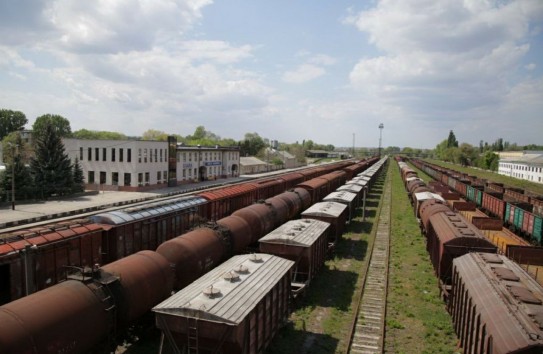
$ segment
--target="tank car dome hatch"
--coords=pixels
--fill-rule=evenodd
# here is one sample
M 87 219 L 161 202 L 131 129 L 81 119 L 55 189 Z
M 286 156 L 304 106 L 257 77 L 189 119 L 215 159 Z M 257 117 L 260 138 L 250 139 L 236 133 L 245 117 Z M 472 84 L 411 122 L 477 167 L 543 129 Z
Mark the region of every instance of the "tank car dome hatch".
M 234 268 L 234 271 L 239 274 L 248 274 L 249 272 L 249 271 L 248 267 L 242 264 L 240 264 Z
M 214 298 L 218 297 L 221 293 L 220 289 L 211 285 L 203 290 L 202 293 L 209 298 Z
M 233 270 L 233 271 L 228 272 L 223 275 L 223 279 L 230 282 L 234 282 L 239 280 L 240 278 L 238 273 Z

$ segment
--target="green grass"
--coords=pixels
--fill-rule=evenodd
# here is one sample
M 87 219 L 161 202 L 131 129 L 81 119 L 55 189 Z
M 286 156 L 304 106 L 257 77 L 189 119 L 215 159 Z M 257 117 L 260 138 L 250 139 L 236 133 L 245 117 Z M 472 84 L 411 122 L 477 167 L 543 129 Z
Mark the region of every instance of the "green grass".
M 532 182 L 502 175 L 500 175 L 496 172 L 489 171 L 476 168 L 462 166 L 437 160 L 424 159 L 430 163 L 474 176 L 498 183 L 502 183 L 508 186 L 520 188 L 527 190 L 537 195 L 543 195 L 543 184 Z
M 390 352 L 401 353 L 452 353 L 459 352 L 457 348 L 457 338 L 453 329 L 451 319 L 445 308 L 445 304 L 440 297 L 436 278 L 425 247 L 425 241 L 422 235 L 402 182 L 396 163 L 392 162 L 390 168 L 392 175 L 391 248 L 389 288 L 387 307 L 385 349 Z

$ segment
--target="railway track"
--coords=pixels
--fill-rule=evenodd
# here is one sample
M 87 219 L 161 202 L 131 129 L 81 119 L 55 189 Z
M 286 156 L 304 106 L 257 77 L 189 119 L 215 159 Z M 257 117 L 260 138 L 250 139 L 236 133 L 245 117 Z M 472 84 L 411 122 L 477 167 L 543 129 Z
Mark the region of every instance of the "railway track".
M 382 353 L 384 340 L 385 330 L 386 301 L 387 295 L 390 240 L 391 187 L 391 177 L 389 173 L 386 179 L 383 199 L 378 220 L 377 231 L 373 244 L 369 263 L 357 308 L 357 316 L 353 328 L 349 348 L 349 353 L 357 354 L 374 353 Z

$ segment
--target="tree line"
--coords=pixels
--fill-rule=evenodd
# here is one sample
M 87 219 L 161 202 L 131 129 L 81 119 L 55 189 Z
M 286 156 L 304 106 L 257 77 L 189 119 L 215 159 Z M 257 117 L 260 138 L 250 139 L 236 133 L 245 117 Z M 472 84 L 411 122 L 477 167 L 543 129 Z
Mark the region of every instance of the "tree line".
M 451 130 L 448 137 L 439 143 L 434 150 L 434 157 L 444 161 L 451 162 L 467 166 L 472 166 L 497 172 L 499 163 L 499 156 L 495 152 L 508 151 L 539 150 L 543 150 L 543 146 L 533 144 L 522 146 L 502 140 L 504 138 L 499 138 L 492 143 L 485 142 L 481 140 L 478 147 L 465 143 L 459 144 L 453 131 Z

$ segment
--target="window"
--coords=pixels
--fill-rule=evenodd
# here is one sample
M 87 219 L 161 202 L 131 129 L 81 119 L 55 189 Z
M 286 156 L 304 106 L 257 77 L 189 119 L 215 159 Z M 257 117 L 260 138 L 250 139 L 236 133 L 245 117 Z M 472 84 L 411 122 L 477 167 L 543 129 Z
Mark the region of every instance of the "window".
M 124 158 L 124 149 L 120 148 L 119 151 L 119 161 L 122 162 L 123 162 Z
M 145 147 L 144 152 L 144 163 L 147 163 L 148 162 L 147 157 L 148 157 L 147 155 L 148 151 Z
M 112 175 L 112 185 L 118 185 L 118 172 L 113 172 Z
M 150 149 L 150 154 L 149 155 L 151 164 L 153 161 L 153 149 Z
M 95 148 L 95 161 L 99 161 L 99 148 Z
M 140 147 L 138 150 L 138 163 L 141 163 L 142 159 L 142 150 Z
M 102 171 L 100 173 L 100 184 L 106 184 L 106 172 Z
M 150 174 L 151 173 L 147 172 L 145 174 L 145 185 L 149 185 L 150 178 Z
M 154 152 L 154 158 L 155 162 L 158 162 L 157 156 L 158 152 L 156 151 L 159 149 L 155 149 Z M 162 153 L 160 157 L 160 162 L 162 162 Z
M 129 173 L 124 173 L 124 186 L 130 186 L 131 184 L 131 174 Z
M 138 186 L 142 186 L 143 182 L 143 173 L 138 173 Z
M 157 171 L 157 183 L 161 183 L 161 173 L 162 175 L 161 171 Z
M 107 148 L 103 148 L 102 161 L 107 161 Z
M 79 156 L 80 154 L 79 159 L 79 160 L 83 160 L 83 147 L 80 147 L 80 152 Z
M 163 177 L 164 181 L 167 181 L 168 177 L 167 171 L 163 171 Z
M 160 162 L 164 161 L 163 160 L 163 151 L 164 150 L 160 149 Z
M 111 150 L 111 161 L 114 162 L 115 162 L 116 158 L 116 150 L 117 149 L 113 148 Z
M 88 156 L 87 160 L 90 161 L 92 160 L 92 148 L 89 147 L 87 153 L 88 151 Z
M 186 177 L 186 169 L 183 169 L 182 176 L 185 177 Z
M 94 171 L 88 171 L 88 183 L 90 184 L 95 183 L 95 176 Z
M 127 149 L 127 162 L 129 162 L 130 164 L 131 160 L 131 149 Z

